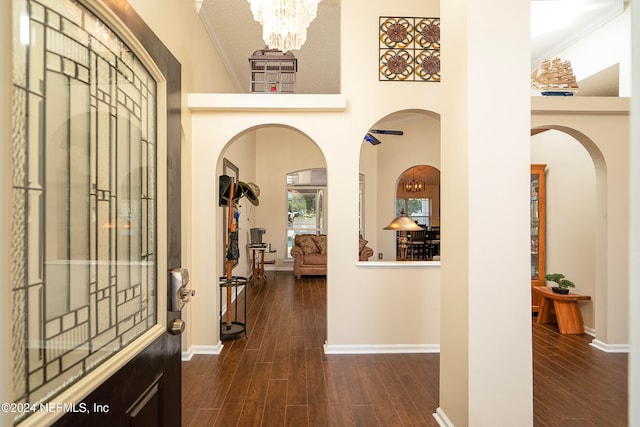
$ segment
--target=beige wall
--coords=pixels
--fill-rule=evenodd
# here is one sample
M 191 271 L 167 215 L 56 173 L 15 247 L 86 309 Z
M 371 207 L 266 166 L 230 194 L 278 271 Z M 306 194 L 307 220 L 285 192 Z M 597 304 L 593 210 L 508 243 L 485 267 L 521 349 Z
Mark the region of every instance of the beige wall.
M 151 29 L 163 42 L 182 65 L 182 76 L 183 94 L 186 102 L 186 94 L 190 92 L 234 92 L 234 87 L 217 52 L 214 48 L 196 10 L 196 0 L 174 1 L 164 2 L 160 5 L 156 2 L 145 0 L 129 0 L 128 2 L 143 19 Z M 189 114 L 188 109 L 184 113 Z
M 145 0 L 129 0 L 130 4 L 152 30 L 163 42 L 182 65 L 181 70 L 183 99 L 182 118 L 182 171 L 188 171 L 192 169 L 190 154 L 192 137 L 191 124 L 191 112 L 186 106 L 186 93 L 200 91 L 230 92 L 234 90 L 233 83 L 227 73 L 217 52 L 213 47 L 196 11 L 195 1 L 178 1 L 162 2 L 161 8 L 156 2 Z M 193 229 L 188 215 L 182 215 L 182 251 L 183 267 L 191 268 L 195 261 L 193 257 L 201 257 L 202 254 L 192 253 L 191 236 L 199 231 Z M 197 343 L 192 340 L 198 318 L 192 316 L 195 308 L 189 304 L 182 312 L 187 326 L 187 333 L 183 334 L 183 347 L 188 348 Z M 186 206 L 192 206 L 200 197 L 192 191 L 192 173 L 182 172 L 182 203 Z

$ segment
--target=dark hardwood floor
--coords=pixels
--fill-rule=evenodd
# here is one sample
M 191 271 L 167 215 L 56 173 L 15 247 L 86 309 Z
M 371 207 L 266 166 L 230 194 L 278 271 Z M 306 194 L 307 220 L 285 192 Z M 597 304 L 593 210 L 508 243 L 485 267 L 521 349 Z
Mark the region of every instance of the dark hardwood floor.
M 585 334 L 579 335 L 560 335 L 556 325 L 539 325 L 534 322 L 533 329 L 534 424 L 537 427 L 562 427 L 566 426 L 585 427 L 624 427 L 628 426 L 627 354 L 603 352 L 589 345 L 593 337 Z
M 221 355 L 195 355 L 190 362 L 183 362 L 182 426 L 189 426 L 395 426 L 438 426 L 432 416 L 438 406 L 439 380 L 439 354 L 324 355 L 323 349 L 326 333 L 326 287 L 324 278 L 306 278 L 296 281 L 291 272 L 268 272 L 269 283 L 255 283 L 248 287 L 248 336 L 225 342 Z M 587 426 L 627 426 L 627 358 L 625 354 L 607 354 L 589 346 L 592 337 L 585 335 L 560 335 L 553 325 L 539 325 L 533 322 L 534 403 L 534 425 L 542 427 Z

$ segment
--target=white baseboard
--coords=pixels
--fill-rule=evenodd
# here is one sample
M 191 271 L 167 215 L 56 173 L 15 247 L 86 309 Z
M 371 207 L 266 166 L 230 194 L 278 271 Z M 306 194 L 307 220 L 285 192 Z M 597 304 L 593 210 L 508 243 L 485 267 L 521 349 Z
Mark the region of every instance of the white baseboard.
M 596 333 L 595 329 L 585 326 L 584 325 L 584 330 L 585 334 L 587 334 L 594 337 L 594 338 L 596 337 Z
M 443 409 L 439 407 L 438 407 L 433 415 L 434 418 L 440 427 L 454 427 L 454 425 L 451 421 L 446 415 Z
M 292 264 L 288 264 L 275 266 L 272 264 L 265 264 L 264 269 L 266 271 L 283 272 L 292 272 L 293 270 L 293 266 Z
M 595 339 L 589 344 L 592 346 L 602 351 L 609 353 L 630 353 L 630 344 L 608 344 L 604 342 Z
M 440 353 L 440 344 L 411 345 L 405 345 L 401 344 L 397 345 L 331 345 L 325 343 L 324 348 L 325 354 L 374 354 L 425 353 Z
M 219 355 L 223 348 L 222 342 L 218 342 L 218 344 L 214 346 L 210 345 L 199 345 L 191 346 L 186 352 L 182 352 L 181 357 L 181 361 L 190 361 L 194 355 L 198 354 L 215 355 Z

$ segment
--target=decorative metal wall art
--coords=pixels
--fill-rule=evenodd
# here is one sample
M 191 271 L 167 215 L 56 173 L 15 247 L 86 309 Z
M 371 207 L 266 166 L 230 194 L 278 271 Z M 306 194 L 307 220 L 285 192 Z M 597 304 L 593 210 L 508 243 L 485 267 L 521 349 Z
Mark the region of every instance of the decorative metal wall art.
M 440 19 L 431 17 L 379 17 L 379 81 L 417 81 L 440 82 Z

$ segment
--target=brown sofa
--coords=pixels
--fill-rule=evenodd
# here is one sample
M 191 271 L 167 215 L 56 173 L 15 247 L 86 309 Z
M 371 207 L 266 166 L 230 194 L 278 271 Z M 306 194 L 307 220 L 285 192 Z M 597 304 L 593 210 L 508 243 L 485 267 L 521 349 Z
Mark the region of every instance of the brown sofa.
M 327 257 L 327 237 L 325 234 L 319 235 L 302 234 L 294 236 L 294 244 L 291 250 L 291 254 L 294 258 L 294 274 L 297 279 L 304 275 L 326 275 Z M 369 242 L 361 237 L 359 239 L 359 261 L 367 261 L 373 254 L 373 250 L 365 245 Z

